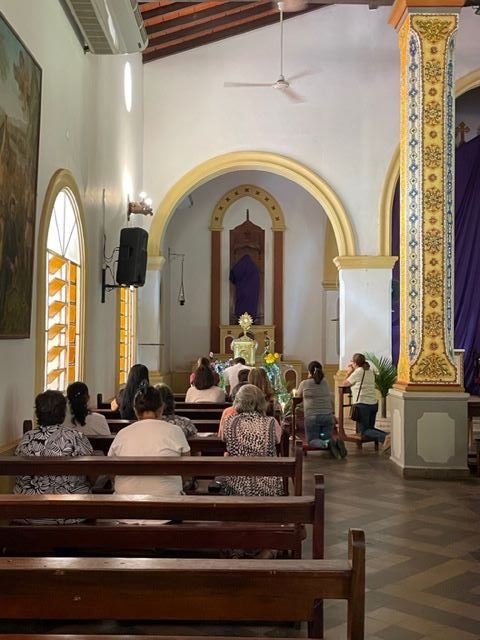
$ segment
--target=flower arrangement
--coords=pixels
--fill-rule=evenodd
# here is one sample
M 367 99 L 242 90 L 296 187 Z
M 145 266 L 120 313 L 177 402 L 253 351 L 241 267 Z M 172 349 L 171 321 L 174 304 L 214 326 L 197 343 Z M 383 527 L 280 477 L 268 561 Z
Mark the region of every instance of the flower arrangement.
M 219 360 L 215 360 L 213 352 L 210 352 L 209 355 L 211 367 L 212 367 L 214 371 L 218 373 L 219 377 L 219 382 L 218 386 L 223 389 L 225 389 L 224 374 L 224 370 L 228 367 L 234 364 L 234 360 L 230 359 L 223 361 Z
M 284 414 L 286 413 L 291 400 L 291 394 L 288 390 L 284 376 L 282 374 L 281 363 L 281 354 L 270 351 L 270 340 L 266 339 L 263 357 L 263 363 L 262 367 L 266 372 L 271 384 L 278 402 L 281 406 Z

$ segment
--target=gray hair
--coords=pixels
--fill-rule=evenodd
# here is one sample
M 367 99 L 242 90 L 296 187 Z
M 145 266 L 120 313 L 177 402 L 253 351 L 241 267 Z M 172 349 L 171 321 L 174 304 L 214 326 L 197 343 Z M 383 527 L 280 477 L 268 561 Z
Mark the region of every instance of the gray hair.
M 265 414 L 267 406 L 265 395 L 259 388 L 251 384 L 246 384 L 241 386 L 236 394 L 233 405 L 238 413 L 258 412 L 262 414 Z

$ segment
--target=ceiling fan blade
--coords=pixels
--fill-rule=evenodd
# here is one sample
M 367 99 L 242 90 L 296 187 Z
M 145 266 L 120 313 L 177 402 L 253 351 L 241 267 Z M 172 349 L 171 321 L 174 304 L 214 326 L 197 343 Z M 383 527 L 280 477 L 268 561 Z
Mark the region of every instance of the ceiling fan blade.
M 224 82 L 224 87 L 230 88 L 235 87 L 270 87 L 273 85 L 270 83 L 254 83 L 234 82 Z
M 290 82 L 306 77 L 317 74 L 319 72 L 317 71 L 308 71 L 307 70 L 291 75 L 289 75 L 288 78 L 289 82 Z
M 281 90 L 281 91 L 286 94 L 289 99 L 293 102 L 297 103 L 301 103 L 305 102 L 305 100 L 301 95 L 296 92 L 290 87 L 287 87 Z

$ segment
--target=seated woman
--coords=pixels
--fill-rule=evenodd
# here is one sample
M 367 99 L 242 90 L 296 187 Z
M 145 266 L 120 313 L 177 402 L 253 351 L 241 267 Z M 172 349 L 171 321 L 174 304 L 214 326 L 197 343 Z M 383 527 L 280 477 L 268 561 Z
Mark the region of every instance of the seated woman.
M 218 386 L 220 381 L 220 377 L 216 370 L 213 367 L 211 362 L 209 358 L 205 357 L 199 357 L 197 361 L 197 368 L 203 366 L 207 366 L 211 368 L 213 372 L 214 376 L 214 384 Z M 196 372 L 191 372 L 189 379 L 189 383 L 191 386 L 194 385 Z
M 272 417 L 265 416 L 267 402 L 262 391 L 254 385 L 246 384 L 239 389 L 234 402 L 236 413 L 227 418 L 223 427 L 223 438 L 226 444 L 226 455 L 235 456 L 277 456 L 276 444 L 280 442 L 281 436 L 281 425 Z M 236 495 L 251 496 L 263 496 L 284 495 L 283 481 L 281 477 L 226 477 L 225 482 L 227 493 Z
M 344 442 L 338 438 L 334 431 L 336 420 L 334 413 L 330 390 L 324 375 L 322 365 L 317 361 L 311 361 L 308 366 L 309 377 L 301 382 L 297 391 L 297 396 L 303 399 L 305 422 L 305 433 L 309 446 L 320 449 L 329 449 L 334 458 L 344 458 L 347 454 Z
M 122 419 L 126 419 L 131 420 L 135 419 L 134 402 L 134 397 L 140 386 L 149 384 L 149 372 L 147 367 L 141 364 L 136 364 L 131 367 L 129 372 L 125 388 L 121 389 L 111 403 L 111 407 L 114 411 L 118 410 Z
M 239 389 L 243 386 L 248 383 L 248 377 L 251 369 L 241 369 L 238 373 L 238 378 L 239 382 L 233 389 L 231 393 L 232 400 L 233 402 Z M 227 418 L 231 415 L 237 413 L 233 405 L 228 407 L 223 410 L 219 425 L 218 436 L 223 439 L 223 426 Z
M 390 448 L 390 435 L 379 429 L 375 428 L 375 422 L 378 409 L 378 404 L 375 385 L 375 376 L 368 362 L 363 354 L 359 353 L 355 353 L 347 369 L 347 376 L 342 385 L 351 386 L 352 399 L 352 403 L 358 406 L 359 414 L 359 418 L 356 424 L 356 431 L 371 440 L 377 441 L 383 444 L 382 449 L 387 452 Z
M 35 403 L 35 410 L 37 426 L 25 434 L 15 450 L 15 456 L 39 456 L 43 457 L 58 456 L 88 456 L 93 454 L 93 450 L 86 436 L 78 430 L 64 425 L 66 410 L 66 400 L 63 394 L 58 391 L 48 390 L 36 396 Z M 91 492 L 90 484 L 85 476 L 68 476 L 50 475 L 48 476 L 17 476 L 14 490 L 14 494 L 86 494 Z M 56 520 L 42 519 L 38 521 L 43 524 L 65 524 L 78 522 L 78 519 L 60 519 Z
M 134 400 L 135 411 L 138 421 L 120 430 L 115 437 L 108 453 L 109 456 L 160 456 L 177 457 L 189 455 L 190 447 L 181 428 L 162 419 L 162 405 L 160 391 L 152 386 L 147 386 L 136 393 Z M 182 476 L 115 476 L 115 494 L 147 494 L 157 496 L 173 496 L 182 494 Z
M 88 407 L 90 398 L 88 388 L 86 384 L 82 382 L 74 382 L 67 387 L 67 396 L 69 408 L 63 425 L 77 429 L 86 435 L 112 435 L 105 417 L 101 414 L 92 412 Z
M 198 435 L 196 425 L 187 417 L 175 415 L 175 402 L 173 392 L 167 384 L 162 383 L 155 386 L 159 392 L 163 409 L 162 414 L 162 420 L 178 426 L 181 428 L 186 438 Z
M 219 387 L 214 384 L 214 376 L 211 367 L 202 365 L 203 366 L 198 367 L 195 373 L 195 378 L 194 385 L 187 390 L 185 398 L 185 402 L 196 403 L 220 403 L 225 402 L 225 392 Z

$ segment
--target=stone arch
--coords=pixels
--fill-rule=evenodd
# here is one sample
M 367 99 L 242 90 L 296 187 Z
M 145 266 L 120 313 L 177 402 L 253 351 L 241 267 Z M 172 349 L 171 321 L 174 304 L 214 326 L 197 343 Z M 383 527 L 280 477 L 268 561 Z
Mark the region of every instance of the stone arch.
M 379 224 L 379 254 L 386 256 L 391 255 L 391 224 L 393 200 L 400 171 L 400 144 L 395 150 L 387 170 L 380 199 Z M 480 68 L 457 80 L 455 86 L 456 98 L 471 90 L 480 86 Z
M 298 162 L 287 157 L 272 153 L 255 151 L 238 151 L 218 156 L 202 163 L 188 172 L 175 184 L 169 190 L 156 210 L 150 230 L 148 247 L 149 259 L 154 259 L 160 255 L 164 235 L 169 221 L 176 207 L 188 193 L 217 176 L 240 170 L 252 170 L 267 171 L 284 177 L 304 188 L 323 208 L 332 226 L 340 255 L 356 255 L 355 239 L 350 221 L 343 204 L 330 186 L 312 170 Z
M 254 185 L 245 184 L 231 189 L 218 201 L 212 213 L 210 224 L 210 231 L 223 230 L 223 220 L 230 206 L 238 200 L 244 197 L 250 197 L 261 203 L 267 210 L 271 218 L 273 231 L 285 231 L 285 224 L 283 212 L 279 204 L 271 194 L 262 188 Z

